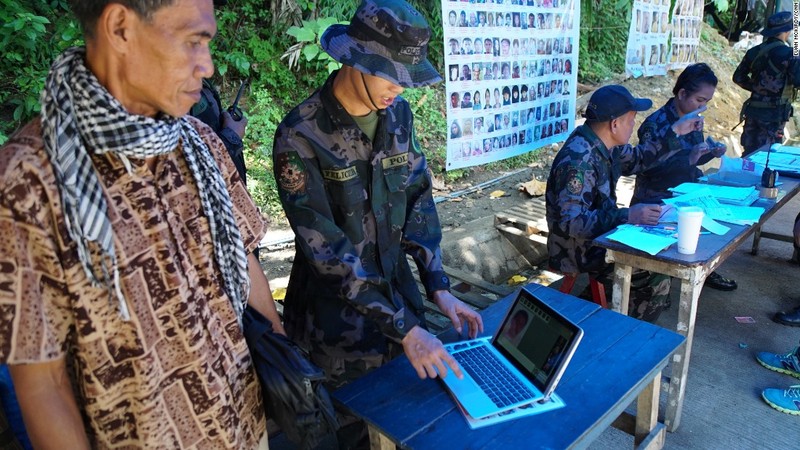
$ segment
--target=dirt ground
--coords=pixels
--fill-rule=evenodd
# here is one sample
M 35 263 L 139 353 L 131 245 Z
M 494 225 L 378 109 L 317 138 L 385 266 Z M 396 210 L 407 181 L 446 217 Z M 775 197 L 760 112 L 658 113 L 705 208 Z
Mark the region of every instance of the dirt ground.
M 521 184 L 533 180 L 546 181 L 549 172 L 550 164 L 559 147 L 555 145 L 540 149 L 538 161 L 528 167 L 505 173 L 474 168 L 468 177 L 447 185 L 443 181 L 436 179 L 434 184 L 439 188 L 433 194 L 441 200 L 437 206 L 444 233 L 473 220 L 500 212 L 532 197 L 519 190 Z M 744 50 L 733 49 L 724 37 L 720 36 L 710 27 L 704 25 L 698 60 L 709 64 L 716 74 L 719 80 L 716 92 L 705 113 L 705 134 L 728 144 L 728 156 L 739 156 L 741 151 L 738 144 L 742 126 L 730 131 L 739 121 L 739 111 L 748 94 L 731 81 L 732 74 L 744 54 Z M 659 77 L 645 77 L 624 79 L 622 75 L 603 84 L 621 83 L 636 96 L 650 98 L 654 105 L 653 111 L 672 97 L 672 89 L 680 71 L 675 71 Z M 280 244 L 277 250 L 262 252 L 262 262 L 274 286 L 283 286 L 289 273 L 294 250 Z M 601 85 L 585 86 L 581 91 L 576 102 L 580 119 L 591 93 Z M 286 224 L 272 223 L 273 231 L 285 230 Z M 637 117 L 637 127 L 647 117 L 648 113 L 639 113 Z M 636 144 L 638 140 L 635 132 L 631 143 Z M 491 194 L 496 191 L 503 191 L 501 196 Z M 789 135 L 793 134 L 790 126 Z

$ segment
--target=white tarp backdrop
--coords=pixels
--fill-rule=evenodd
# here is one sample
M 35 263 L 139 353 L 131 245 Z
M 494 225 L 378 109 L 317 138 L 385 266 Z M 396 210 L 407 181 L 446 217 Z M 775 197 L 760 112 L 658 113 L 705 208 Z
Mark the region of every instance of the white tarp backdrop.
M 574 127 L 580 19 L 580 0 L 488 0 L 468 2 L 442 1 L 445 51 L 448 137 L 446 166 L 448 170 L 488 163 L 524 153 L 554 142 L 563 141 Z
M 672 32 L 671 47 L 670 70 L 682 69 L 691 64 L 697 62 L 697 52 L 699 44 L 701 24 L 703 15 L 704 0 L 677 0 L 672 15 Z
M 668 48 L 670 23 L 669 18 L 669 12 L 670 0 L 634 0 L 632 11 L 632 15 L 627 46 L 625 70 L 627 75 L 637 77 L 643 75 L 648 76 L 665 75 L 667 71 Z
M 669 10 L 670 0 L 634 0 L 626 53 L 626 75 L 635 77 L 643 76 L 665 75 L 667 70 L 679 70 L 696 62 L 704 4 L 703 0 L 677 0 L 670 19 Z

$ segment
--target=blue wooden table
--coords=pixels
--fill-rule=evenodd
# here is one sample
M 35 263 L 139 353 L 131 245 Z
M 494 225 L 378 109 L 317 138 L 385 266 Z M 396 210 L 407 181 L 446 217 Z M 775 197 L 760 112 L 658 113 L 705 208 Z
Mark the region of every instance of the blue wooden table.
M 420 380 L 407 359 L 403 356 L 334 392 L 333 397 L 350 412 L 364 419 L 370 427 L 372 448 L 394 448 L 395 444 L 403 448 L 423 449 L 468 448 L 584 448 L 612 424 L 635 436 L 634 445 L 640 448 L 661 448 L 665 438 L 665 428 L 658 420 L 658 401 L 661 373 L 671 355 L 684 341 L 683 337 L 671 331 L 603 309 L 596 305 L 536 284 L 527 287 L 582 327 L 585 335 L 556 392 L 567 405 L 563 408 L 474 430 L 470 429 L 461 413 L 439 380 Z M 515 295 L 511 294 L 482 312 L 486 331 L 492 333 L 498 328 Z M 631 417 L 623 411 L 638 398 L 637 417 Z M 457 340 L 457 336 L 452 332 L 441 337 L 443 341 Z

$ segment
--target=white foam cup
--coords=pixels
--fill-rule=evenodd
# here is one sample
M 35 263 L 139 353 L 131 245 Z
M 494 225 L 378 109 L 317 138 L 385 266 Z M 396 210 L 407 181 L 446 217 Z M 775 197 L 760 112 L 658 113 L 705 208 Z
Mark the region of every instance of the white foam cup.
M 677 207 L 678 225 L 678 244 L 677 248 L 679 253 L 684 254 L 691 254 L 695 253 L 700 233 L 702 221 L 704 213 L 702 208 L 694 206 Z

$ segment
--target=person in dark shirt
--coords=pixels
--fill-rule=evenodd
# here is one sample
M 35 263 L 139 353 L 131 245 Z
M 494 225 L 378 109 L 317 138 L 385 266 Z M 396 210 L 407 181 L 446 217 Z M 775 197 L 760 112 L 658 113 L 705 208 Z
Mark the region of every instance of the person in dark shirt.
M 549 230 L 547 245 L 550 266 L 561 273 L 570 274 L 586 273 L 602 282 L 610 298 L 612 265 L 605 263 L 605 250 L 592 244 L 593 239 L 623 223 L 656 224 L 662 208 L 654 204 L 639 204 L 626 208 L 617 207 L 615 187 L 619 176 L 642 172 L 661 157 L 669 157 L 675 149 L 663 154 L 659 143 L 647 142 L 635 147 L 628 144 L 634 125 L 636 112 L 648 110 L 652 105 L 651 100 L 634 98 L 622 85 L 609 85 L 599 89 L 592 94 L 585 114 L 586 124 L 576 128 L 560 149 L 552 164 L 546 190 L 546 217 Z M 669 290 L 669 276 L 637 270 L 632 277 L 629 310 L 625 312 L 633 317 L 648 321 L 655 321 L 666 306 Z M 667 138 L 670 142 L 698 127 L 703 119 L 687 117 L 669 127 Z
M 190 113 L 211 127 L 223 142 L 242 180 L 246 183 L 246 166 L 243 151 L 244 147 L 243 139 L 248 120 L 244 115 L 240 120 L 234 120 L 230 113 L 223 107 L 218 92 L 208 79 L 204 79 L 201 94 L 201 99 L 191 107 Z
M 711 140 L 712 146 L 706 142 L 702 130 L 697 130 L 680 137 L 675 142 L 678 151 L 668 158 L 659 158 L 658 162 L 646 170 L 637 174 L 631 204 L 646 203 L 659 203 L 663 199 L 673 197 L 669 189 L 686 182 L 696 182 L 704 173 L 697 167 L 725 154 L 727 148 L 724 144 Z M 645 119 L 638 131 L 640 143 L 650 142 L 661 145 L 662 151 L 669 151 L 666 135 L 673 124 L 686 115 L 706 105 L 712 98 L 715 92 L 718 80 L 712 69 L 706 63 L 698 63 L 686 67 L 677 80 L 673 89 L 674 96 L 662 107 Z M 724 291 L 731 291 L 737 289 L 737 283 L 733 280 L 722 276 L 716 272 L 712 272 L 705 281 L 705 286 Z
M 792 114 L 791 100 L 793 88 L 800 87 L 800 63 L 792 54 L 792 49 L 787 43 L 792 27 L 792 12 L 784 11 L 768 17 L 767 26 L 761 33 L 766 39 L 763 43 L 748 50 L 732 77 L 733 81 L 742 88 L 750 92 L 750 96 L 743 106 L 741 116 L 744 121 L 744 127 L 740 142 L 744 149 L 743 156 L 747 156 L 758 149 L 767 147 L 772 144 L 779 141 L 783 134 L 784 126 Z

